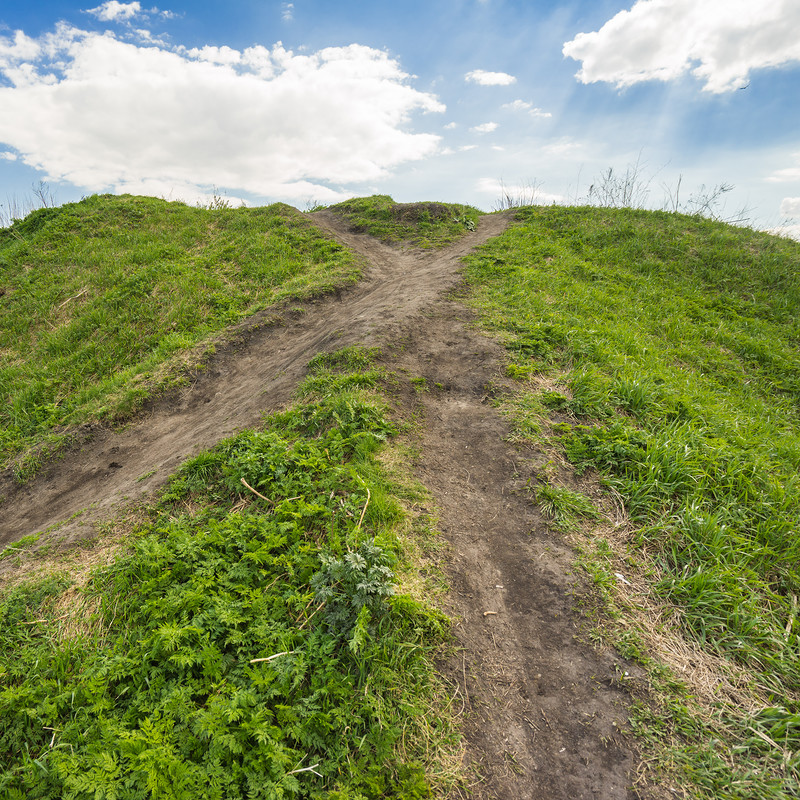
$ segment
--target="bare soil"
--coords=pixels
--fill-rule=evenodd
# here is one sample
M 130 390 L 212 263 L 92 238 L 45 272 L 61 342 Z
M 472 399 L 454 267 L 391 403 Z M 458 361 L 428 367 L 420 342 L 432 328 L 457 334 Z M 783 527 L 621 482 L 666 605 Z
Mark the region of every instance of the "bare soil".
M 0 546 L 56 525 L 42 540 L 63 547 L 96 535 L 96 524 L 124 505 L 152 494 L 181 461 L 286 404 L 314 354 L 352 344 L 381 345 L 388 369 L 426 378 L 427 391 L 415 391 L 410 382 L 399 381 L 396 399 L 419 419 L 420 454 L 415 465 L 418 478 L 428 487 L 448 550 L 446 565 L 450 586 L 446 608 L 455 620 L 456 651 L 441 668 L 464 712 L 469 780 L 453 797 L 547 800 L 639 797 L 631 785 L 637 761 L 624 727 L 630 695 L 618 676 L 634 669 L 610 652 L 598 650 L 585 641 L 579 600 L 588 590 L 572 571 L 573 551 L 542 519 L 526 488 L 545 457 L 534 449 L 509 445 L 507 424 L 489 401 L 501 378 L 504 350 L 472 327 L 473 315 L 447 292 L 457 285 L 460 259 L 474 247 L 503 231 L 511 217 L 496 214 L 482 218 L 477 230 L 444 251 L 426 252 L 395 248 L 353 233 L 331 212 L 317 212 L 311 217 L 325 230 L 363 256 L 370 263 L 366 280 L 334 297 L 255 316 L 179 391 L 154 401 L 123 430 L 87 427 L 67 455 L 47 465 L 28 485 L 17 486 L 10 472 L 0 476 Z

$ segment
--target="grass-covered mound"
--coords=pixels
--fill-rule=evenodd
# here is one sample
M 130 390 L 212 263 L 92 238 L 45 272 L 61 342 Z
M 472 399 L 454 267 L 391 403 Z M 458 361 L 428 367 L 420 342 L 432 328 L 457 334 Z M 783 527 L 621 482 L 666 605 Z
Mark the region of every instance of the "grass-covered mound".
M 721 689 L 717 707 L 688 713 L 690 687 L 677 691 L 647 723 L 650 734 L 686 736 L 664 758 L 683 766 L 702 797 L 784 798 L 800 796 L 800 379 L 800 244 L 698 218 L 640 211 L 549 207 L 520 210 L 517 224 L 468 259 L 468 278 L 489 327 L 504 338 L 513 355 L 510 373 L 529 382 L 512 403 L 520 432 L 539 441 L 558 436 L 563 453 L 579 472 L 594 469 L 611 494 L 623 501 L 631 526 L 610 540 L 594 539 L 590 567 L 624 615 L 617 641 L 624 651 L 645 661 L 659 630 L 667 639 L 678 630 L 690 648 L 708 655 L 749 701 L 742 707 Z M 538 493 L 552 504 L 575 495 L 556 487 Z M 651 618 L 637 628 L 636 615 L 644 607 L 651 608 Z M 675 689 L 674 676 L 658 686 Z M 638 594 L 626 588 L 635 575 Z
M 437 202 L 397 203 L 388 195 L 376 195 L 369 197 L 351 199 L 327 208 L 345 218 L 354 232 L 365 233 L 388 243 L 401 244 L 405 243 L 422 248 L 432 248 L 446 246 L 456 241 L 468 231 L 474 230 L 481 212 L 471 206 Z
M 447 621 L 428 606 L 396 589 L 409 565 L 399 534 L 405 518 L 397 497 L 417 497 L 413 488 L 394 485 L 376 459 L 377 451 L 396 429 L 380 399 L 368 390 L 378 379 L 366 353 L 350 350 L 312 362 L 313 376 L 301 391 L 306 401 L 269 420 L 264 430 L 244 432 L 184 464 L 125 552 L 86 579 L 66 572 L 4 590 L 0 604 L 0 796 L 12 798 L 220 799 L 249 798 L 423 798 L 431 793 L 426 771 L 441 784 L 440 748 L 449 735 L 445 696 L 434 677 L 432 654 L 443 641 Z
M 356 279 L 358 270 L 351 253 L 322 235 L 301 213 L 283 203 L 263 208 L 202 209 L 145 197 L 93 196 L 79 203 L 37 210 L 0 233 L 0 464 L 45 439 L 56 429 L 91 418 L 112 419 L 129 413 L 143 398 L 178 375 L 181 357 L 227 326 L 282 299 L 317 294 Z

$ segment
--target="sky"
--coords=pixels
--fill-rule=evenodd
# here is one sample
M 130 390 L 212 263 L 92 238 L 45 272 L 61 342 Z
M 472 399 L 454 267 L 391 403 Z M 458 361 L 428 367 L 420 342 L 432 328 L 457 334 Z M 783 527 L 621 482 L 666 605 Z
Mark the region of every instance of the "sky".
M 539 203 L 598 203 L 627 183 L 637 202 L 651 208 L 710 209 L 718 216 L 800 237 L 800 2 L 796 0 L 537 0 L 159 0 L 160 5 L 126 1 L 0 0 L 0 221 L 30 204 L 42 182 L 49 200 L 64 204 L 95 193 L 134 193 L 204 204 L 216 197 L 251 206 L 282 201 L 303 209 L 356 196 L 387 193 L 399 202 L 430 200 L 467 203 L 493 211 L 504 195 Z

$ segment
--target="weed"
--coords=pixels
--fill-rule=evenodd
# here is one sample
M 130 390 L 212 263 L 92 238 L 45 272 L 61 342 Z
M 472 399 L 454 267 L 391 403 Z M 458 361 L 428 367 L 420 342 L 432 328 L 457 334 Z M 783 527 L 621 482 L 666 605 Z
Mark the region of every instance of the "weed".
M 410 379 L 411 385 L 415 392 L 422 393 L 428 391 L 428 383 L 426 379 L 422 376 L 418 376 Z
M 588 520 L 599 520 L 601 516 L 590 498 L 583 494 L 560 486 L 545 484 L 534 489 L 534 497 L 540 508 L 545 515 L 553 519 L 557 526 L 566 531 L 575 530 L 578 526 L 581 519 Z

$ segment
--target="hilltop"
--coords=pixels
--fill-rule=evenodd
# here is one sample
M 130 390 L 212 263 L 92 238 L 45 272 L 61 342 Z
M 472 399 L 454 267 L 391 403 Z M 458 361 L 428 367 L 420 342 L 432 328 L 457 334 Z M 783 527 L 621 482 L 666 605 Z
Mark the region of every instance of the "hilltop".
M 364 198 L 303 214 L 288 206 L 199 209 L 147 198 L 103 196 L 36 212 L 0 232 L 0 388 L 3 393 L 1 540 L 3 716 L 1 787 L 12 796 L 197 796 L 362 797 L 640 797 L 685 790 L 704 797 L 792 798 L 800 785 L 800 643 L 797 514 L 800 244 L 697 217 L 626 209 L 526 207 L 486 216 L 468 206 Z

